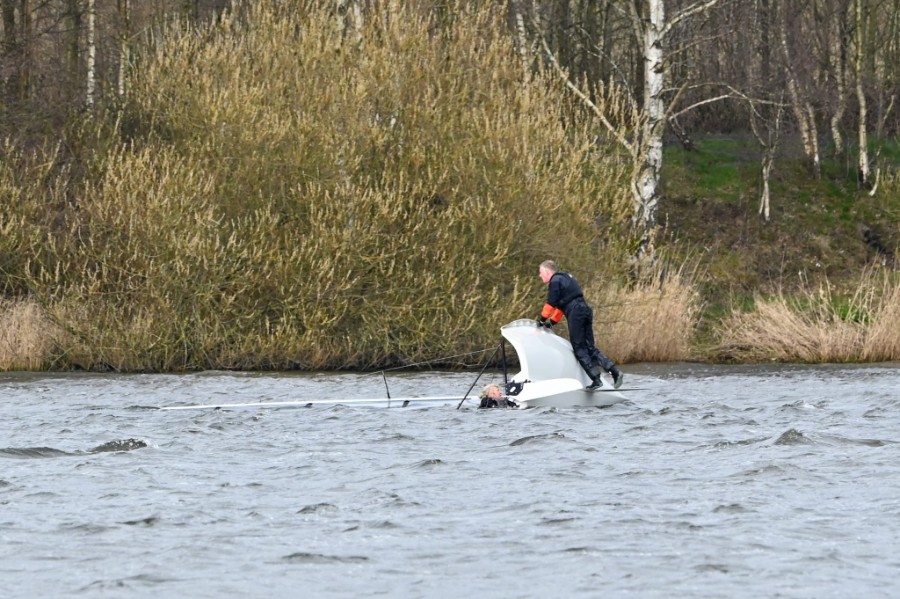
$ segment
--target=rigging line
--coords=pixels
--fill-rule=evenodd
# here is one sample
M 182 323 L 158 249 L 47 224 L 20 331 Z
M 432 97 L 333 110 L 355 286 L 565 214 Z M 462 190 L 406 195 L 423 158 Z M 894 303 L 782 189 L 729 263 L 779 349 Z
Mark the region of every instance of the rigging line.
M 506 353 L 505 348 L 505 340 L 501 338 L 500 344 L 500 348 L 502 364 L 503 375 L 504 385 L 504 393 L 508 398 L 509 388 L 509 383 L 508 374 Z
M 494 353 L 488 358 L 478 375 L 475 379 L 472 384 L 458 404 L 456 409 L 458 410 L 468 397 L 469 394 L 475 386 L 478 380 L 487 368 L 494 358 L 499 350 L 502 348 L 502 342 L 494 349 Z
M 385 369 L 380 370 L 370 374 L 382 374 L 386 372 L 430 364 L 437 362 L 445 361 L 457 358 L 469 356 L 488 352 L 496 349 L 495 347 L 492 347 L 481 350 L 449 356 L 437 358 Z
M 387 397 L 388 400 L 392 399 L 391 398 L 389 389 L 384 370 L 381 372 L 386 391 Z

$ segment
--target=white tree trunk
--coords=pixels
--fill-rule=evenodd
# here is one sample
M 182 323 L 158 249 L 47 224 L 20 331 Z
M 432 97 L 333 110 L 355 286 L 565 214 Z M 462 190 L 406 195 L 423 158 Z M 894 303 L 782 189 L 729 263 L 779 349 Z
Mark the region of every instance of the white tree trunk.
M 836 30 L 834 31 L 835 41 L 831 45 L 829 51 L 831 55 L 831 62 L 835 80 L 837 97 L 835 110 L 831 118 L 831 128 L 832 136 L 835 146 L 835 155 L 842 155 L 844 151 L 844 143 L 841 125 L 847 105 L 847 52 L 849 43 L 847 30 L 848 26 L 848 17 L 846 9 L 837 16 Z
M 666 122 L 666 103 L 663 96 L 666 82 L 663 45 L 666 25 L 664 0 L 649 0 L 647 17 L 643 29 L 644 82 L 643 115 L 641 137 L 636 158 L 636 174 L 633 184 L 636 224 L 643 233 L 640 251 L 652 254 L 653 233 L 656 226 L 658 206 L 660 197 L 659 190 L 663 156 L 663 136 Z
M 773 106 L 764 104 L 757 104 L 751 101 L 749 108 L 751 129 L 761 148 L 761 186 L 759 212 L 767 223 L 770 219 L 771 194 L 770 185 L 771 174 L 774 166 L 781 133 L 781 125 L 783 120 L 784 104 L 782 96 Z M 775 114 L 770 114 L 773 109 Z
M 665 38 L 678 23 L 706 11 L 717 4 L 720 0 L 699 0 L 687 6 L 670 18 L 666 17 L 666 0 L 646 0 L 646 14 L 640 15 L 632 3 L 632 27 L 642 35 L 641 43 L 644 63 L 643 77 L 644 81 L 643 116 L 639 143 L 634 146 L 635 172 L 633 180 L 633 194 L 635 206 L 635 223 L 642 234 L 637 256 L 638 260 L 653 259 L 658 207 L 660 199 L 660 183 L 663 160 L 663 139 L 669 114 L 669 104 L 665 98 L 667 79 Z
M 348 40 L 356 44 L 360 43 L 362 39 L 363 15 L 362 8 L 358 0 L 336 0 L 334 3 L 334 9 L 336 28 L 339 35 L 339 39 Z
M 864 186 L 868 186 L 870 177 L 867 143 L 867 106 L 863 80 L 864 29 L 865 25 L 863 17 L 862 0 L 856 0 L 855 4 L 856 38 L 855 64 L 856 68 L 856 91 L 859 108 L 858 136 L 859 152 L 858 163 L 859 181 Z
M 118 0 L 118 8 L 121 30 L 118 72 L 117 93 L 120 98 L 124 97 L 127 90 L 127 85 L 126 83 L 130 61 L 130 43 L 131 33 L 130 10 L 130 0 Z
M 511 7 L 514 14 L 518 52 L 523 65 L 523 69 L 526 79 L 530 79 L 531 67 L 531 58 L 529 48 L 528 38 L 525 25 L 525 17 L 524 12 L 526 9 L 522 0 L 514 0 Z
M 96 68 L 96 43 L 95 20 L 95 0 L 87 0 L 87 60 L 86 105 L 89 111 L 93 110 L 95 102 Z
M 786 27 L 783 16 L 780 28 L 781 45 L 786 67 L 787 87 L 790 96 L 792 108 L 800 130 L 805 153 L 815 174 L 820 173 L 820 159 L 818 145 L 818 136 L 815 118 L 814 110 L 810 102 L 805 99 L 792 67 L 792 61 L 787 39 Z

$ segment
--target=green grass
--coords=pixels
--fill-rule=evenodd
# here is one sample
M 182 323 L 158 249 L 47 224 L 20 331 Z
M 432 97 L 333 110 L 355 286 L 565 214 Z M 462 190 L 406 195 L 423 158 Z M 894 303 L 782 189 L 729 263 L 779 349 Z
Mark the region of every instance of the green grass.
M 882 187 L 874 199 L 857 185 L 854 156 L 834 160 L 828 153 L 816 177 L 799 152 L 797 142 L 784 141 L 771 178 L 771 216 L 768 223 L 758 213 L 760 186 L 759 148 L 753 137 L 736 135 L 699 137 L 692 152 L 674 144 L 666 147 L 664 162 L 664 198 L 659 209 L 664 226 L 663 237 L 676 252 L 688 246 L 700 259 L 705 278 L 699 281 L 703 308 L 699 330 L 700 342 L 731 310 L 751 311 L 755 293 L 797 292 L 803 284 L 827 281 L 834 285 L 838 299 L 842 291 L 854 288 L 862 269 L 874 262 L 895 259 L 900 240 L 897 224 L 900 213 L 900 194 L 895 187 Z M 880 163 L 884 169 L 896 171 L 900 162 L 900 142 L 891 139 L 881 144 Z M 866 238 L 865 231 L 873 231 L 890 255 L 880 254 Z

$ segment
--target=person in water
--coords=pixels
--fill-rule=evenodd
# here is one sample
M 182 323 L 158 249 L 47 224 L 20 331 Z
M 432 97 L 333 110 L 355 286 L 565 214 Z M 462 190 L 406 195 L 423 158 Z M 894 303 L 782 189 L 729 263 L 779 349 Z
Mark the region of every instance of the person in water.
M 612 376 L 615 389 L 619 388 L 623 381 L 623 375 L 611 360 L 595 346 L 593 331 L 593 311 L 584 299 L 582 290 L 576 279 L 570 273 L 560 272 L 555 262 L 547 259 L 539 265 L 539 276 L 548 287 L 547 300 L 537 321 L 538 325 L 550 328 L 556 324 L 565 316 L 567 320 L 569 337 L 575 357 L 592 381 L 586 389 L 593 390 L 602 387 L 601 372 L 595 362 Z
M 497 408 L 516 407 L 515 403 L 507 399 L 497 384 L 487 384 L 482 390 L 480 396 L 480 408 Z

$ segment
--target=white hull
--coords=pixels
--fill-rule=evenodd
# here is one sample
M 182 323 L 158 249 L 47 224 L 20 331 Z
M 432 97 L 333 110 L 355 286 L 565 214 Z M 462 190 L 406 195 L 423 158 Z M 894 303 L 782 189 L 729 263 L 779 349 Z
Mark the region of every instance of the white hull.
M 592 382 L 575 358 L 570 342 L 547 329 L 539 326 L 533 320 L 518 320 L 501 327 L 501 334 L 512 344 L 519 358 L 521 371 L 512 378 L 512 382 L 524 384 L 520 393 L 509 397 L 521 407 L 555 407 L 559 408 L 582 407 L 604 407 L 613 405 L 628 399 L 620 392 L 615 390 L 611 382 L 605 378 L 603 388 L 590 392 L 585 387 Z
M 575 379 L 553 379 L 545 381 L 534 381 L 526 385 L 522 392 L 518 395 L 511 397 L 521 408 L 544 407 L 568 408 L 573 407 L 607 407 L 623 401 L 627 398 L 622 393 L 612 390 L 602 391 L 588 391 L 582 383 Z

